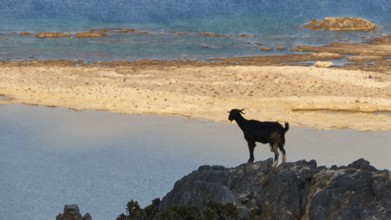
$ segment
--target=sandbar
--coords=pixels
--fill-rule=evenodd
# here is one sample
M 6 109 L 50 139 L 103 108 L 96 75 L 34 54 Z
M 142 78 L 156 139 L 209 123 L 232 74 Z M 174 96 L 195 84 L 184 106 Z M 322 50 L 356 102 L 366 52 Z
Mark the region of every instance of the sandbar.
M 347 128 L 365 131 L 391 130 L 391 75 L 386 72 L 376 72 L 357 69 L 346 69 L 336 67 L 320 68 L 314 66 L 280 65 L 273 63 L 246 63 L 245 57 L 234 63 L 231 58 L 223 61 L 158 61 L 114 62 L 87 64 L 81 62 L 61 61 L 28 61 L 0 62 L 0 71 L 0 104 L 18 103 L 36 105 L 65 107 L 76 110 L 99 110 L 120 113 L 176 115 L 192 118 L 200 118 L 218 122 L 227 122 L 227 111 L 233 108 L 245 108 L 245 117 L 265 121 L 288 121 L 291 125 L 319 129 L 334 129 Z

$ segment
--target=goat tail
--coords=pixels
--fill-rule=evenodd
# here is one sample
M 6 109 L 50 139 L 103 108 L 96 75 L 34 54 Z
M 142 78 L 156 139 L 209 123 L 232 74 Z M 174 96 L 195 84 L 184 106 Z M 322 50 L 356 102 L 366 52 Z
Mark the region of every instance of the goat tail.
M 284 133 L 286 133 L 289 129 L 289 124 L 290 123 L 286 122 L 285 123 Z

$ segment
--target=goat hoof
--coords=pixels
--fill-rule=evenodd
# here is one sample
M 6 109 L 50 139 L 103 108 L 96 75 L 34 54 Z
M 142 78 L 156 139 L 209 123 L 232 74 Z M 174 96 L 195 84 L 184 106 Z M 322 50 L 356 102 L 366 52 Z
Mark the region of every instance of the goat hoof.
M 252 164 L 254 160 L 248 160 L 248 162 L 246 163 Z

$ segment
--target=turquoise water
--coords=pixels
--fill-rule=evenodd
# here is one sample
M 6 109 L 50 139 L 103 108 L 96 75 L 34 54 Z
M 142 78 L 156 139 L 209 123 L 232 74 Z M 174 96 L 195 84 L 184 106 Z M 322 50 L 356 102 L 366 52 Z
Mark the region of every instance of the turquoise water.
M 220 0 L 180 1 L 174 0 L 160 1 L 154 0 L 126 1 L 122 0 L 108 1 L 90 0 L 81 2 L 74 0 L 63 1 L 45 0 L 22 0 L 16 1 L 4 0 L 0 9 L 0 60 L 56 59 L 94 61 L 160 59 L 160 60 L 187 59 L 199 60 L 222 57 L 266 55 L 288 53 L 290 49 L 300 45 L 321 45 L 337 41 L 347 41 L 360 42 L 363 36 L 371 37 L 378 34 L 371 33 L 310 31 L 301 27 L 311 19 L 322 19 L 329 16 L 346 16 L 363 17 L 378 24 L 383 34 L 391 33 L 391 2 L 382 0 L 367 1 L 307 0 L 270 1 L 262 0 Z M 108 37 L 97 39 L 80 39 L 72 38 L 50 39 L 39 39 L 33 36 L 20 36 L 16 33 L 25 32 L 36 33 L 44 31 L 56 31 L 74 33 L 99 28 L 132 28 L 149 33 L 143 36 L 135 33 L 121 34 L 111 33 Z M 260 47 L 273 47 L 284 46 L 286 50 L 269 52 L 261 51 Z M 201 37 L 200 32 L 223 33 L 225 37 Z M 178 36 L 171 32 L 184 32 L 187 36 Z M 239 37 L 243 33 L 256 37 Z

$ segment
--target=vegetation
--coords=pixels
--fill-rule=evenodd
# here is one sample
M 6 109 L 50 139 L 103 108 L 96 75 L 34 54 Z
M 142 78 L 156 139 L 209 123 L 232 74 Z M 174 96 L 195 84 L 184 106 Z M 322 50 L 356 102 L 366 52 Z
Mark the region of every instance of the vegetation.
M 173 207 L 163 212 L 159 212 L 160 199 L 153 200 L 151 205 L 148 206 L 143 209 L 139 206 L 138 202 L 132 200 L 128 202 L 126 210 L 126 214 L 122 214 L 116 218 L 119 220 L 151 220 L 155 219 L 168 220 L 212 220 L 239 219 L 239 211 L 232 203 L 224 204 L 219 203 L 212 201 L 208 201 L 205 206 L 205 208 L 201 209 L 194 207 L 181 206 Z

